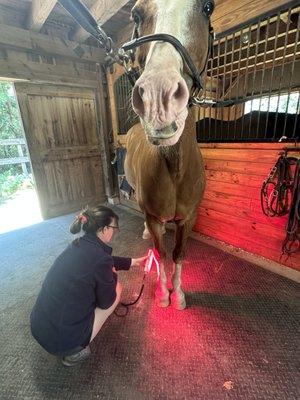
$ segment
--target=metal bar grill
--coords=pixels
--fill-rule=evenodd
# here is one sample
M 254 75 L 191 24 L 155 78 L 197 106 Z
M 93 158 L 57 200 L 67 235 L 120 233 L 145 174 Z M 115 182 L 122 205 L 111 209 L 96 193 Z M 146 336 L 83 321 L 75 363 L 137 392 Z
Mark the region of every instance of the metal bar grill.
M 131 105 L 131 95 L 132 87 L 130 83 L 126 74 L 122 74 L 116 81 L 114 87 L 115 94 L 117 115 L 118 121 L 118 134 L 125 135 L 132 126 L 137 123 L 138 119 L 137 115 L 134 112 Z
M 205 97 L 211 97 L 217 100 L 234 100 L 234 106 L 212 111 L 208 110 L 199 114 L 200 118 L 197 123 L 197 138 L 199 142 L 235 142 L 239 141 L 270 142 L 278 141 L 283 137 L 293 140 L 299 139 L 300 131 L 300 45 L 299 41 L 300 13 L 299 3 L 292 2 L 289 7 L 281 10 L 276 9 L 273 14 L 262 16 L 248 24 L 215 39 L 213 57 L 209 60 L 207 71 L 204 80 L 206 84 L 204 90 Z

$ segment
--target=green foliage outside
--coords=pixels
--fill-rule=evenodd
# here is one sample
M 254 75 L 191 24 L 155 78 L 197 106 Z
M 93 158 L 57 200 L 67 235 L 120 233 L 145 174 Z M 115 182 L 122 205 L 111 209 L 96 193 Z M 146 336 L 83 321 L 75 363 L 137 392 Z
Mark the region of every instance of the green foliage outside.
M 23 138 L 23 132 L 17 104 L 12 83 L 0 82 L 0 140 L 4 139 Z M 7 199 L 19 189 L 25 185 L 27 187 L 32 185 L 32 179 L 24 175 L 22 171 L 21 165 L 17 164 L 15 165 L 6 165 L 0 166 L 0 203 Z M 0 145 L 0 159 L 16 157 L 19 156 L 17 145 L 4 146 Z M 22 146 L 23 153 L 27 156 L 27 151 L 26 146 Z

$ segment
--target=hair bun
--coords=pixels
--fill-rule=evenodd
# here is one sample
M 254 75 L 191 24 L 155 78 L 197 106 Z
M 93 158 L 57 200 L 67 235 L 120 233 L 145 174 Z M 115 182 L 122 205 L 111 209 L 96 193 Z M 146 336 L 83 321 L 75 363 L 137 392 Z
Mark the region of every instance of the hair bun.
M 88 222 L 88 218 L 87 216 L 83 214 L 79 214 L 77 217 L 77 218 L 82 224 L 86 224 Z

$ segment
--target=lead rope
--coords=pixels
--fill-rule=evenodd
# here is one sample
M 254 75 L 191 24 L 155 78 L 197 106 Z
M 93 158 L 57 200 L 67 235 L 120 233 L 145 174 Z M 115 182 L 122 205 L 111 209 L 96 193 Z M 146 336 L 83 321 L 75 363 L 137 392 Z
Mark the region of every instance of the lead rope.
M 286 254 L 290 255 L 296 252 L 300 249 L 300 158 L 296 162 L 296 167 L 294 177 L 294 188 L 292 197 L 290 210 L 286 227 L 286 236 L 284 241 L 282 245 L 282 254 Z
M 158 256 L 156 255 L 154 250 L 150 249 L 148 250 L 147 259 L 145 265 L 144 272 L 141 289 L 140 290 L 139 294 L 136 299 L 132 302 L 128 303 L 123 303 L 122 301 L 115 311 L 113 313 L 119 317 L 124 317 L 128 314 L 129 310 L 129 307 L 135 305 L 140 299 L 142 295 L 144 289 L 146 276 L 150 273 L 153 262 L 155 263 L 157 271 L 157 275 L 159 279 L 159 265 Z M 121 308 L 122 306 L 124 311 L 125 312 L 119 312 Z

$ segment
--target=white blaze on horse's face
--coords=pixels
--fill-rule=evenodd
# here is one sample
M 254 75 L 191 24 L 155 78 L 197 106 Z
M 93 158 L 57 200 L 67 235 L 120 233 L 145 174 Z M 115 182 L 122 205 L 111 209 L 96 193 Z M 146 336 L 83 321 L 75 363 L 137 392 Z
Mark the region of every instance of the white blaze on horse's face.
M 139 115 L 149 141 L 156 145 L 170 146 L 176 144 L 182 134 L 188 113 L 189 87 L 183 76 L 184 66 L 183 60 L 177 50 L 170 44 L 166 42 L 152 42 L 146 47 L 139 50 L 139 59 L 143 59 L 145 66 L 144 72 L 138 80 L 133 90 L 132 101 L 135 112 Z M 178 39 L 181 43 L 191 54 L 195 62 L 200 61 L 195 59 L 199 52 L 205 63 L 208 43 L 208 21 L 202 14 L 203 0 L 139 0 L 133 10 L 133 16 L 138 13 L 140 20 L 138 28 L 139 36 L 155 33 L 164 33 L 172 35 Z M 200 47 L 200 51 L 193 48 Z

